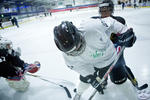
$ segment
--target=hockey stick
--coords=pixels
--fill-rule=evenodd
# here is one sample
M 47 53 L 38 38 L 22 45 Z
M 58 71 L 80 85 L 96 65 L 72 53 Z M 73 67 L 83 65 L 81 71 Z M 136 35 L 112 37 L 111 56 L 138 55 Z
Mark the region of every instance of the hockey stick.
M 125 46 L 123 46 L 121 50 L 118 54 L 118 55 L 112 64 L 103 77 L 100 81 L 99 84 L 94 88 L 96 88 L 100 85 L 102 84 L 104 80 L 108 77 L 109 74 L 112 70 L 120 57 L 123 52 L 123 51 L 125 48 Z M 95 89 L 91 95 L 88 100 L 92 100 L 92 99 L 95 95 L 97 91 L 96 89 Z
M 146 83 L 144 84 L 143 85 L 138 87 L 139 86 L 135 86 L 138 90 L 142 90 L 148 88 L 148 84 Z
M 61 87 L 66 91 L 68 98 L 72 98 L 71 94 L 67 87 L 66 87 L 62 85 L 51 81 L 46 79 L 39 75 L 35 75 L 27 73 L 26 74 L 26 75 L 35 77 L 47 82 L 54 84 Z
M 138 90 L 142 90 L 147 88 L 148 86 L 148 84 L 146 83 L 141 86 L 138 86 L 138 85 L 137 81 L 133 79 L 131 75 L 125 66 L 123 66 L 125 70 L 125 71 L 127 74 L 127 75 L 130 79 L 130 80 L 135 88 Z
M 150 91 L 146 90 L 143 89 L 146 89 L 148 86 L 148 84 L 143 84 L 143 85 L 139 87 L 137 81 L 133 79 L 131 75 L 125 66 L 123 66 L 125 70 L 125 71 L 130 79 L 130 80 L 135 88 L 136 88 L 136 92 L 139 94 L 137 95 L 140 100 L 144 100 L 142 99 L 146 100 L 150 98 Z M 143 90 L 145 91 L 142 91 Z

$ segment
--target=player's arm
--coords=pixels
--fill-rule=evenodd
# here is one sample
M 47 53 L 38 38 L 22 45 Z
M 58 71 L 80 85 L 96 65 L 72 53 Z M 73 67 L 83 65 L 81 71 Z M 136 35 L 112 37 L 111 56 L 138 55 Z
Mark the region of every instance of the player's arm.
M 135 33 L 134 33 L 132 28 L 129 28 L 125 25 L 124 25 L 121 23 L 115 20 L 114 21 L 112 25 L 113 25 L 114 32 L 116 33 L 116 37 L 113 39 L 113 43 L 117 43 L 119 45 L 127 47 L 132 47 L 136 40 L 136 38 Z

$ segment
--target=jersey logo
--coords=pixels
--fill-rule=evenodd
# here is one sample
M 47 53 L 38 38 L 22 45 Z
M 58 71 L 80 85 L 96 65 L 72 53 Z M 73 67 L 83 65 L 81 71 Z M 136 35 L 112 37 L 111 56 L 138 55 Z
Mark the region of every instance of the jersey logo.
M 99 49 L 101 50 L 97 50 L 89 56 L 93 57 L 91 58 L 96 58 L 104 56 L 106 50 L 103 50 Z

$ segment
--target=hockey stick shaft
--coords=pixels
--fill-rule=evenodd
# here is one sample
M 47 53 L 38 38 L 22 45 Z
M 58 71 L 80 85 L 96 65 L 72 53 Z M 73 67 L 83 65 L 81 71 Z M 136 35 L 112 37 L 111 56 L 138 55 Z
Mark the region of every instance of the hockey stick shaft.
M 107 78 L 109 74 L 112 70 L 115 65 L 122 54 L 124 49 L 125 49 L 124 45 L 121 50 L 118 54 L 118 55 L 112 64 L 103 77 L 99 83 L 96 87 L 96 88 L 100 85 L 101 85 L 102 82 Z M 91 95 L 88 100 L 92 100 L 92 99 L 95 95 L 97 91 L 95 88 L 93 92 Z
M 35 75 L 27 73 L 26 74 L 26 75 L 35 77 L 47 82 L 52 83 L 50 84 L 54 84 L 63 88 L 66 92 L 68 97 L 71 98 L 72 98 L 71 94 L 68 89 L 68 88 L 64 86 L 59 84 L 46 79 L 39 75 Z

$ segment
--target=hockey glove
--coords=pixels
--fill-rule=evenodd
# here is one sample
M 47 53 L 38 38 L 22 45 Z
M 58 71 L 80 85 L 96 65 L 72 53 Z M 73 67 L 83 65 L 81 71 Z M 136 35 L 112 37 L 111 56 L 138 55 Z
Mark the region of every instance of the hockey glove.
M 90 76 L 90 79 L 88 80 L 89 82 L 92 86 L 92 87 L 96 89 L 99 93 L 104 94 L 103 87 L 102 89 L 101 83 L 100 85 L 97 79 L 98 78 L 93 77 L 95 76 Z
M 134 33 L 132 28 L 129 29 L 124 33 L 118 36 L 118 38 L 116 42 L 117 44 L 123 46 L 128 47 L 132 47 L 136 40 L 136 38 L 135 33 Z
M 40 66 L 41 66 L 39 61 L 35 61 L 34 64 L 30 64 L 26 63 L 24 65 L 23 72 L 28 72 L 33 73 L 37 72 L 40 68 Z
M 3 62 L 1 63 L 0 72 L 0 76 L 6 78 L 17 76 L 19 76 L 20 75 L 19 70 L 15 69 L 17 68 L 13 66 L 10 66 L 12 65 L 7 62 Z
M 117 43 L 118 38 L 117 34 L 113 33 L 111 33 L 110 39 L 113 43 Z

